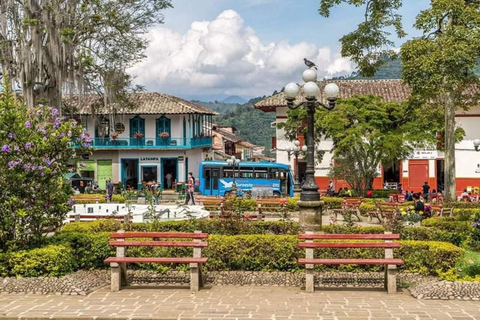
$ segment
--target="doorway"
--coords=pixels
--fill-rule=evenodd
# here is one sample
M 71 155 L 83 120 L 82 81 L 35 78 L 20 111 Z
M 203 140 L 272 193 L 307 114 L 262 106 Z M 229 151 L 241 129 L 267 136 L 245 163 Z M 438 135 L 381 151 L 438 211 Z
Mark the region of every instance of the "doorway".
M 166 179 L 167 174 L 169 174 L 173 177 L 173 181 L 175 182 L 178 181 L 178 158 L 162 158 L 161 161 L 161 177 L 162 185 L 163 189 L 167 189 L 167 177 Z M 175 187 L 174 183 L 172 185 L 173 189 Z
M 146 183 L 155 182 L 158 180 L 158 169 L 156 165 L 151 165 L 147 166 L 143 166 L 141 167 L 141 171 L 142 183 Z
M 305 161 L 299 161 L 298 164 L 298 175 L 299 181 L 302 185 L 305 180 L 306 176 L 306 172 L 307 162 Z
M 122 172 L 122 182 L 126 189 L 138 189 L 138 181 L 139 183 L 138 174 L 138 159 L 123 159 L 121 160 Z
M 205 195 L 215 195 L 215 196 L 219 195 L 219 186 L 220 172 L 220 168 L 206 168 L 204 172 L 205 182 Z

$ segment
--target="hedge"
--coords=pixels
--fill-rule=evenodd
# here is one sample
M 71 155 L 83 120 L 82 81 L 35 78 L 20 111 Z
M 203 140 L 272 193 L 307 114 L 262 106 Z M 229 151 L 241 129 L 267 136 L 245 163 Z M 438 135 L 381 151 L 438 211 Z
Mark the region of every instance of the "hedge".
M 470 233 L 472 229 L 472 224 L 468 221 L 459 221 L 453 220 L 448 217 L 433 217 L 435 218 L 430 218 L 422 220 L 422 226 L 428 227 L 432 227 L 451 232 L 466 233 Z
M 297 265 L 297 258 L 305 256 L 305 250 L 297 247 L 299 241 L 295 235 L 211 235 L 208 240 L 209 246 L 203 250 L 202 255 L 210 259 L 205 266 L 206 270 L 287 271 L 303 270 L 301 266 Z M 395 257 L 402 258 L 406 264 L 400 268 L 410 272 L 417 272 L 434 275 L 448 270 L 454 266 L 464 254 L 464 250 L 448 243 L 428 241 L 408 241 L 401 241 L 402 248 L 394 250 Z M 51 243 L 61 243 L 72 248 L 75 258 L 75 269 L 81 269 L 104 268 L 108 267 L 102 260 L 115 253 L 108 245 L 109 233 L 90 234 L 75 232 L 58 234 L 51 239 Z M 385 250 L 359 248 L 343 249 L 327 248 L 315 250 L 317 258 L 382 258 Z M 128 256 L 187 256 L 192 254 L 191 248 L 132 247 L 127 249 Z M 345 265 L 336 267 L 319 266 L 318 269 L 331 269 L 348 271 L 379 270 L 383 267 Z M 137 265 L 132 268 L 152 268 L 152 266 Z
M 66 242 L 65 245 L 50 245 L 40 248 L 29 250 L 23 250 L 15 252 L 5 253 L 3 256 L 3 267 L 0 269 L 4 275 L 23 277 L 54 276 L 61 276 L 73 272 L 76 258 L 73 253 L 74 251 Z M 107 246 L 107 243 L 102 244 Z
M 144 232 L 148 231 L 167 232 L 192 232 L 196 230 L 201 230 L 204 232 L 212 234 L 225 234 L 229 235 L 244 234 L 297 234 L 301 231 L 298 222 L 284 221 L 249 221 L 233 219 L 206 219 L 175 221 L 171 221 L 148 223 L 141 223 L 125 224 L 109 218 L 104 220 L 98 220 L 90 222 L 79 222 L 66 224 L 60 232 L 82 232 L 86 233 L 109 232 L 115 232 L 121 229 L 128 231 L 135 231 Z

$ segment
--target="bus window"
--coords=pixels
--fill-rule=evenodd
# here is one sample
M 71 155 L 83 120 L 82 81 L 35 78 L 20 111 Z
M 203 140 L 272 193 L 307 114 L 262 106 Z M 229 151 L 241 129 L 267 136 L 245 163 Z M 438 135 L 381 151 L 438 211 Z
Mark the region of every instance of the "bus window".
M 268 179 L 268 168 L 258 168 L 258 167 L 254 169 L 254 177 L 257 179 Z
M 280 172 L 279 168 L 269 168 L 268 178 L 271 179 L 280 179 Z
M 233 178 L 233 172 L 232 168 L 224 167 L 223 170 L 223 178 Z
M 239 175 L 240 178 L 253 178 L 253 168 L 249 167 L 241 167 L 239 171 L 240 174 Z

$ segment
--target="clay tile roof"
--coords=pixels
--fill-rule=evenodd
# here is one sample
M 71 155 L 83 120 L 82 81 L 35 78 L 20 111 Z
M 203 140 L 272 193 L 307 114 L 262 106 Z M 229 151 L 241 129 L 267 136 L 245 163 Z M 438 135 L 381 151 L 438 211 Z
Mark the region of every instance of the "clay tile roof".
M 221 128 L 217 128 L 214 132 L 216 132 L 221 135 L 225 139 L 235 143 L 242 141 L 242 139 L 231 132 L 227 130 L 225 130 Z
M 117 113 L 132 114 L 194 114 L 217 115 L 217 113 L 207 108 L 183 99 L 165 94 L 154 92 L 141 92 L 139 93 L 132 93 L 128 95 L 128 100 L 133 107 L 117 107 L 116 109 L 114 105 L 107 108 L 103 107 L 96 107 L 95 114 L 109 114 L 114 107 Z M 92 106 L 100 104 L 102 98 L 98 95 L 75 95 L 65 98 L 63 102 L 67 107 L 75 109 L 78 113 L 87 115 L 92 113 Z
M 403 84 L 400 80 L 334 80 L 330 81 L 322 81 L 318 82 L 320 90 L 319 97 L 320 101 L 325 101 L 323 94 L 325 85 L 329 83 L 336 83 L 340 89 L 339 98 L 347 98 L 356 95 L 369 95 L 382 96 L 384 101 L 389 102 L 400 102 L 408 98 L 410 94 L 410 90 L 407 85 Z M 254 105 L 255 108 L 267 112 L 273 112 L 278 107 L 286 107 L 286 101 L 282 92 L 262 100 Z M 304 101 L 303 91 L 301 91 L 300 97 L 295 102 Z

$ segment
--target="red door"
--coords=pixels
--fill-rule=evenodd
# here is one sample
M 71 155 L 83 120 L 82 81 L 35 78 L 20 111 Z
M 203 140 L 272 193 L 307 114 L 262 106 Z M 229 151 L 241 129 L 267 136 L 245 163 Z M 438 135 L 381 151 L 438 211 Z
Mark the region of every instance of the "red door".
M 423 184 L 428 181 L 428 175 L 429 171 L 428 164 L 428 160 L 409 160 L 409 190 L 416 192 L 421 192 Z

